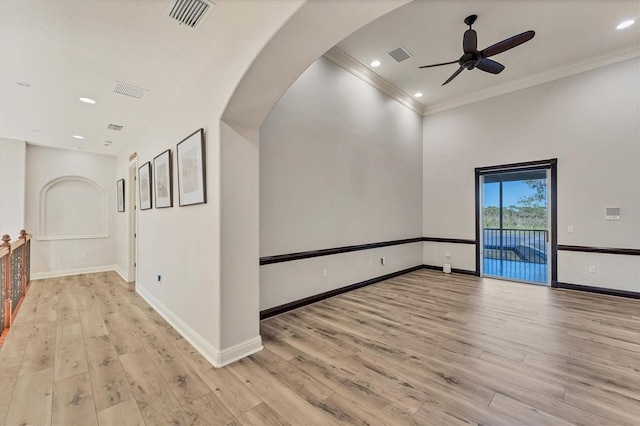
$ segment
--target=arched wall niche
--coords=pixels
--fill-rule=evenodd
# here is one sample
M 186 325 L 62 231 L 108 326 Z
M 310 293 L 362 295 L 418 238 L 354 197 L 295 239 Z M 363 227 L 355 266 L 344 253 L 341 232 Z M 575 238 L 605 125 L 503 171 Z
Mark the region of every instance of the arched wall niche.
M 108 205 L 108 199 L 106 191 L 93 180 L 80 176 L 63 176 L 52 180 L 43 186 L 40 192 L 39 215 L 39 231 L 38 240 L 64 240 L 79 239 L 108 238 L 108 225 L 107 221 Z

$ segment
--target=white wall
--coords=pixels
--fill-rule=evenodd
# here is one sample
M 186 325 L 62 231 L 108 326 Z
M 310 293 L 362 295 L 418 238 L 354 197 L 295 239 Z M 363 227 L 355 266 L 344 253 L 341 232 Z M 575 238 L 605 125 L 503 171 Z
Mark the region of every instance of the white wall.
M 19 235 L 19 231 L 25 227 L 25 195 L 26 142 L 9 139 L 0 138 L 0 235 L 5 234 L 9 234 L 13 240 L 17 240 Z
M 421 154 L 422 121 L 420 116 L 328 60 L 321 57 L 303 73 L 284 95 L 268 116 L 260 129 L 260 255 L 265 256 L 417 237 L 421 236 L 422 216 Z M 262 266 L 260 278 L 261 310 L 325 291 L 421 264 L 421 243 L 368 251 Z M 387 253 L 388 264 L 379 269 L 379 257 L 382 252 Z M 375 260 L 376 267 L 370 267 L 370 260 Z M 323 277 L 324 269 L 328 269 L 328 277 Z
M 37 278 L 112 269 L 116 262 L 115 250 L 116 244 L 115 230 L 116 200 L 116 158 L 112 156 L 86 153 L 82 152 L 28 145 L 26 151 L 26 168 L 27 172 L 25 198 L 26 202 L 26 224 L 28 232 L 32 233 L 34 238 L 32 249 L 32 277 Z M 59 239 L 44 241 L 39 239 L 42 235 L 40 216 L 42 207 L 41 196 L 43 188 L 52 181 L 67 176 L 75 176 L 90 180 L 102 189 L 106 194 L 106 238 Z M 93 215 L 76 214 L 73 219 L 78 224 L 77 229 L 93 229 L 96 219 Z M 71 204 L 77 204 L 75 200 L 71 200 Z M 55 235 L 62 238 L 66 235 Z
M 558 244 L 640 249 L 640 132 L 639 128 L 640 68 L 637 58 L 466 106 L 424 117 L 424 236 L 475 239 L 474 168 L 478 167 L 554 158 L 558 158 Z M 640 291 L 640 262 L 636 256 L 559 252 L 558 281 L 633 291 Z M 438 250 L 431 248 L 425 251 L 424 263 L 440 265 L 444 262 L 444 251 L 451 251 L 453 266 L 475 270 L 474 254 L 468 245 L 449 245 Z M 605 206 L 620 206 L 626 212 L 620 221 L 604 221 Z M 596 266 L 596 273 L 587 273 L 589 264 Z M 567 233 L 569 224 L 574 227 L 574 233 Z

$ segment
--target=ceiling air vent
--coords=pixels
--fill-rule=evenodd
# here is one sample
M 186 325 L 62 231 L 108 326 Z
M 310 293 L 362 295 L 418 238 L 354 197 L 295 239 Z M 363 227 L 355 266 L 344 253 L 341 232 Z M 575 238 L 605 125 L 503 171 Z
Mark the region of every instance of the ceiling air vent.
M 120 131 L 124 128 L 123 127 L 122 125 L 113 124 L 109 124 L 108 127 L 108 129 L 116 131 Z
M 112 90 L 116 93 L 132 97 L 139 99 L 144 99 L 149 92 L 148 90 L 128 84 L 122 82 L 116 81 L 114 85 L 114 89 Z
M 392 57 L 395 61 L 399 63 L 404 61 L 412 57 L 412 55 L 403 47 L 401 46 L 389 52 L 388 51 L 388 55 Z
M 202 23 L 215 7 L 213 2 L 206 0 L 171 0 L 170 4 L 167 10 L 167 15 L 178 23 L 178 25 L 183 25 L 197 30 Z

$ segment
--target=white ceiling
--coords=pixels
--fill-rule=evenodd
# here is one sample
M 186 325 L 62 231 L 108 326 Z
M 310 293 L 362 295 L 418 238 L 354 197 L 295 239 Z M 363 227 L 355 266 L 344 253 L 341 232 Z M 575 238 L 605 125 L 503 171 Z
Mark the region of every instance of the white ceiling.
M 212 78 L 224 71 L 225 58 L 245 54 L 238 47 L 253 36 L 252 29 L 262 30 L 263 22 L 270 17 L 269 8 L 287 0 L 215 0 L 216 7 L 197 31 L 178 25 L 165 14 L 171 0 L 0 0 L 0 137 L 27 141 L 33 144 L 71 149 L 81 147 L 84 151 L 117 155 L 127 145 L 133 142 L 144 127 L 169 118 L 162 115 L 162 106 L 171 101 L 180 90 L 197 79 Z M 144 100 L 113 93 L 113 87 L 116 79 L 151 91 Z M 124 129 L 118 133 L 107 129 L 109 123 L 124 125 Z M 79 96 L 93 98 L 98 104 L 88 105 L 78 101 Z M 21 87 L 17 82 L 29 82 L 32 88 Z M 83 141 L 74 140 L 73 135 L 85 136 Z M 111 147 L 104 147 L 104 141 L 114 141 Z
M 464 97 L 472 98 L 474 94 L 554 70 L 563 68 L 598 57 L 610 57 L 618 53 L 625 57 L 638 54 L 640 43 L 640 27 L 638 23 L 624 30 L 615 30 L 621 21 L 640 18 L 640 2 L 636 0 L 501 0 L 480 1 L 459 0 L 417 0 L 382 17 L 356 32 L 338 44 L 338 48 L 405 93 L 412 96 L 419 91 L 425 95 L 416 100 L 428 108 Z M 459 66 L 455 64 L 421 70 L 418 66 L 457 60 L 462 54 L 462 38 L 465 30 L 464 17 L 475 13 L 479 16 L 473 27 L 477 32 L 479 50 L 512 36 L 528 30 L 536 31 L 535 37 L 527 43 L 491 58 L 507 66 L 501 74 L 493 75 L 477 70 L 466 70 L 446 86 L 440 86 Z M 414 57 L 398 64 L 386 53 L 399 46 L 405 47 Z M 379 68 L 373 68 L 369 65 L 375 58 L 383 62 Z
M 272 0 L 217 0 L 215 9 L 198 31 L 176 26 L 165 14 L 170 0 L 0 0 L 0 137 L 27 141 L 34 144 L 110 154 L 119 153 L 146 126 L 168 118 L 161 115 L 162 107 L 186 84 L 208 72 L 215 79 L 215 70 L 223 68 L 225 56 L 243 54 L 237 47 L 240 40 L 269 19 L 269 8 L 279 2 Z M 382 62 L 376 73 L 406 93 L 423 92 L 422 104 L 432 105 L 544 71 L 616 51 L 640 46 L 640 24 L 620 32 L 614 29 L 621 20 L 640 18 L 640 3 L 636 0 L 425 0 L 414 2 L 385 16 L 348 37 L 337 46 L 363 65 L 378 57 Z M 444 88 L 439 85 L 456 69 L 455 65 L 419 71 L 418 65 L 454 60 L 460 56 L 465 17 L 473 13 L 480 15 L 474 27 L 478 31 L 479 49 L 531 28 L 538 33 L 532 41 L 493 58 L 507 66 L 501 75 L 489 75 L 478 70 L 466 71 Z M 117 80 L 151 90 L 146 99 L 140 100 L 113 93 L 113 84 Z M 408 49 L 415 57 L 400 64 L 396 63 L 385 53 L 400 45 Z M 96 99 L 97 105 L 86 105 L 77 100 L 82 96 Z M 106 130 L 109 123 L 124 125 L 122 132 Z M 32 88 L 21 87 L 17 82 L 29 82 Z M 81 141 L 71 138 L 76 133 L 86 138 Z M 103 147 L 104 141 L 114 141 L 112 147 Z

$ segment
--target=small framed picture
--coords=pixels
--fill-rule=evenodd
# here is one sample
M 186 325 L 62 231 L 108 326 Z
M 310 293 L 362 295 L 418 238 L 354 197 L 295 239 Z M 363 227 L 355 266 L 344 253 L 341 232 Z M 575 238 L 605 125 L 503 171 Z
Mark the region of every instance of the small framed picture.
M 117 211 L 120 212 L 125 212 L 125 180 L 121 179 L 117 181 Z
M 151 167 L 150 162 L 147 162 L 141 166 L 138 171 L 139 192 L 140 210 L 144 210 L 151 209 L 152 205 L 152 199 L 151 176 Z
M 178 142 L 177 149 L 178 186 L 179 202 L 179 206 L 185 206 L 206 203 L 206 175 L 205 152 L 204 129 L 199 129 L 179 143 Z
M 155 208 L 161 208 L 172 207 L 172 171 L 171 150 L 167 150 L 154 158 L 153 162 L 154 166 L 154 178 Z

